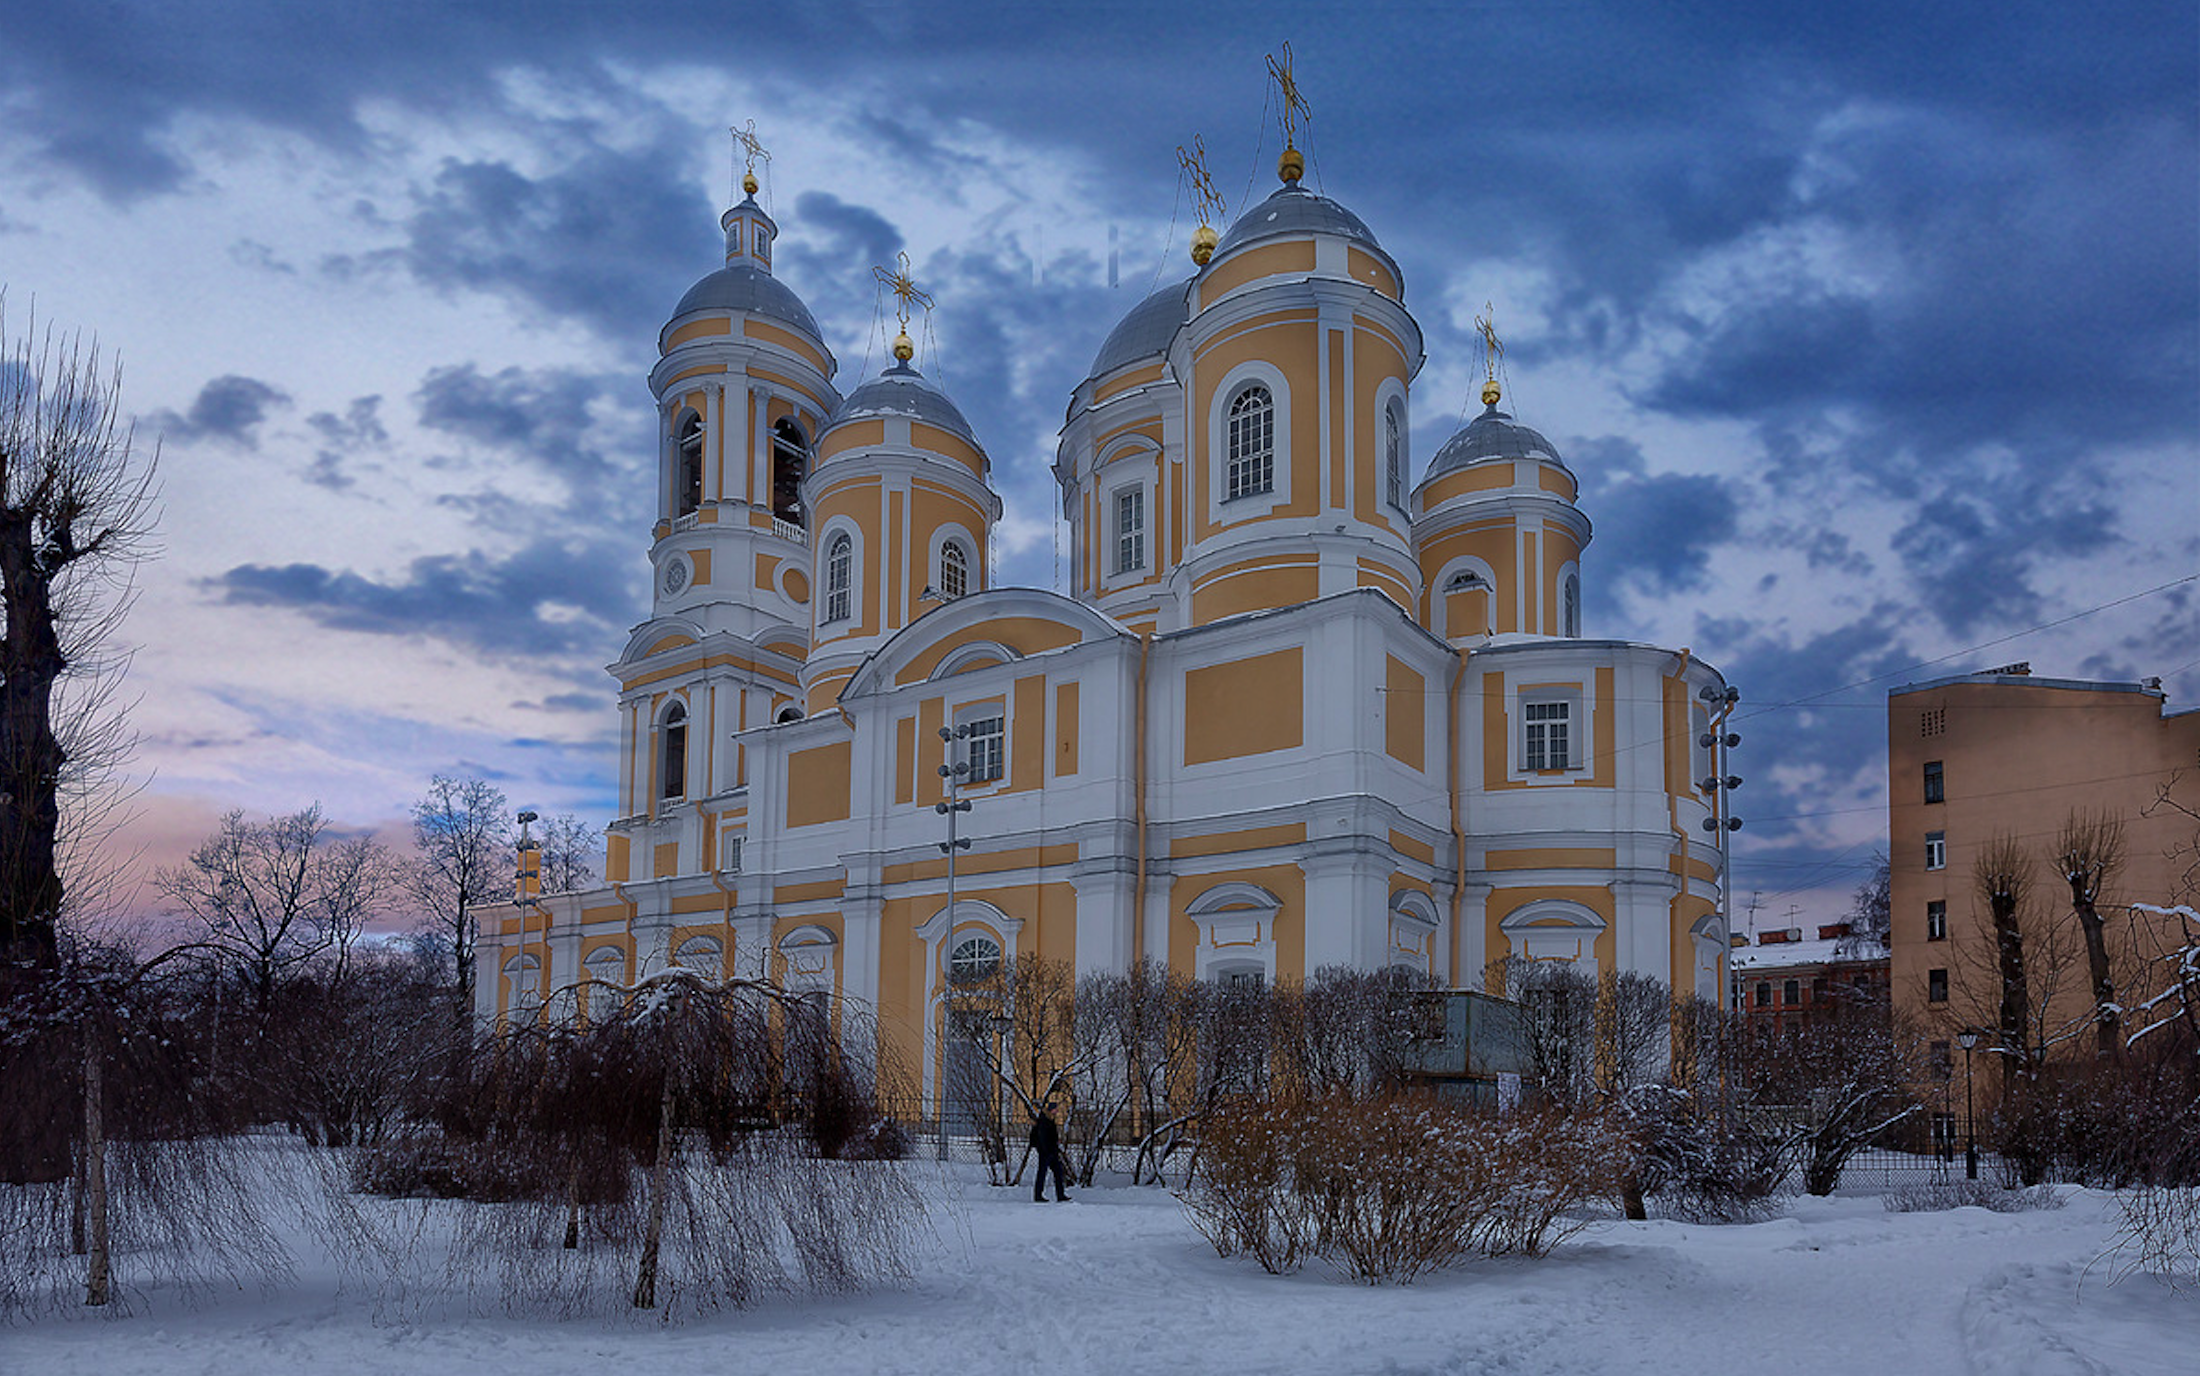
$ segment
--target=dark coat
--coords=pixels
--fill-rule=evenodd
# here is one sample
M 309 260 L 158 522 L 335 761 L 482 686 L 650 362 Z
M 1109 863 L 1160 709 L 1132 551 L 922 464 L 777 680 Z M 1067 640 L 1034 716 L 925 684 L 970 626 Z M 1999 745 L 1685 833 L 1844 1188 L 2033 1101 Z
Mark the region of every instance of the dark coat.
M 1051 1159 L 1059 1154 L 1059 1136 L 1058 1125 L 1050 1112 L 1042 1111 L 1034 1120 L 1028 1139 L 1029 1145 L 1043 1159 Z

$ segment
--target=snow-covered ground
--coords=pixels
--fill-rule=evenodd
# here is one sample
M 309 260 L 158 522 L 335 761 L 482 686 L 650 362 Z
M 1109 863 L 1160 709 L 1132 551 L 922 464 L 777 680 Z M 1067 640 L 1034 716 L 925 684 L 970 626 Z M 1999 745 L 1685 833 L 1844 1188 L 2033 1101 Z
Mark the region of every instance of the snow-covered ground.
M 1218 1259 L 1163 1191 L 1124 1188 L 1081 1191 L 1070 1205 L 1033 1206 L 1026 1191 L 990 1189 L 971 1170 L 916 1166 L 936 1204 L 916 1279 L 903 1287 L 841 1299 L 784 1299 L 667 1328 L 646 1320 L 564 1321 L 479 1315 L 457 1296 L 391 1306 L 300 1235 L 296 1283 L 276 1292 L 201 1296 L 188 1306 L 160 1293 L 134 1295 L 128 1315 L 43 1317 L 0 1329 L 3 1376 L 314 1376 L 318 1373 L 491 1373 L 530 1376 L 762 1372 L 945 1373 L 1263 1373 L 1546 1372 L 2013 1373 L 2190 1376 L 2200 1371 L 2200 1293 L 2175 1293 L 2148 1276 L 2110 1283 L 2111 1266 L 2093 1265 L 2115 1230 L 2110 1196 L 2069 1190 L 2067 1208 L 2002 1216 L 1979 1209 L 1891 1215 L 1875 1195 L 1790 1200 L 1774 1220 L 1741 1227 L 1599 1221 L 1543 1259 L 1479 1263 L 1405 1288 L 1364 1288 L 1318 1269 L 1279 1279 L 1242 1260 Z

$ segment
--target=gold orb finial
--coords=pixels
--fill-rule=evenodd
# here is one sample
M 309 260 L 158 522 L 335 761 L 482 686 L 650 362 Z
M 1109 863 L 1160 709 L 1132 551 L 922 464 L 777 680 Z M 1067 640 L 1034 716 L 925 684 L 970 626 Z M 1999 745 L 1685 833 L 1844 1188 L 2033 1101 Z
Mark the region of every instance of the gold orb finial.
M 1488 379 L 1483 385 L 1481 392 L 1481 398 L 1487 406 L 1495 406 L 1501 399 L 1502 391 L 1500 386 L 1495 379 Z
M 752 171 L 743 175 L 741 182 L 742 188 L 747 195 L 754 196 L 760 188 L 760 183 Z
M 1296 148 L 1287 147 L 1279 157 L 1278 168 L 1279 178 L 1286 183 L 1296 183 L 1303 178 L 1305 167 L 1303 155 Z
M 914 344 L 906 331 L 897 335 L 891 346 L 893 355 L 900 363 L 907 363 L 914 355 Z
M 1204 267 L 1211 259 L 1218 243 L 1219 236 L 1211 226 L 1201 224 L 1191 235 L 1190 254 L 1195 264 Z

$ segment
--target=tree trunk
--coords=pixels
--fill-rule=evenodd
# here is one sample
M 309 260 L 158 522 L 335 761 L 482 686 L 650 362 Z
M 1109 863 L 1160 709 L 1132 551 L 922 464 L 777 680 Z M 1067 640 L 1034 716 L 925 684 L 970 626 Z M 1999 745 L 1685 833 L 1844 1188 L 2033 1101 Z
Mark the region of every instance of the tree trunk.
M 84 1035 L 84 1169 L 88 1234 L 88 1257 L 85 1304 L 100 1307 L 110 1302 L 110 1240 L 104 1154 L 103 1098 L 104 1094 L 102 1054 L 94 1025 L 88 1021 Z
M 0 584 L 6 607 L 4 638 L 0 638 L 0 963 L 26 963 L 45 970 L 58 967 L 55 921 L 65 895 L 57 864 L 58 787 L 66 756 L 53 728 L 52 699 L 56 683 L 68 665 L 60 647 L 52 598 L 52 575 L 39 555 L 39 532 L 29 509 L 0 512 Z M 31 455 L 9 456 L 29 466 Z
M 2093 895 L 2081 881 L 2073 881 L 2073 904 L 2085 942 L 2096 1012 L 2097 1055 L 2103 1059 L 2120 1060 L 2123 1049 L 2120 1017 L 2105 939 L 2105 921 L 2100 915 Z
M 673 1082 L 668 1068 L 661 1095 L 659 1137 L 652 1173 L 644 1242 L 632 1307 L 655 1308 L 657 1304 L 657 1280 L 665 1210 L 666 1191 L 669 1179 L 674 1135 L 674 1103 Z
M 1990 896 L 1990 916 L 1996 940 L 2000 996 L 1998 1015 L 1999 1044 L 2007 1067 L 2023 1071 L 2029 1067 L 2029 1001 L 2027 977 L 2015 893 L 1996 893 Z

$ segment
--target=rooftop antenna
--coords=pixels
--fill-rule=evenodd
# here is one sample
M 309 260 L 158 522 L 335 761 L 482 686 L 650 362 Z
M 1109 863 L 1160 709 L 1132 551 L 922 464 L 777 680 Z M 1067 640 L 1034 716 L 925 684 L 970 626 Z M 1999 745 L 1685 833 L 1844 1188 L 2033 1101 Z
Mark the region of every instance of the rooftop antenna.
M 1310 117 L 1310 109 L 1295 79 L 1290 44 L 1286 41 L 1281 47 L 1281 57 L 1271 53 L 1266 60 L 1268 73 L 1277 91 L 1285 147 L 1279 158 L 1278 175 L 1285 183 L 1297 183 L 1303 176 L 1306 162 L 1296 146 L 1297 134 Z
M 753 197 L 760 187 L 755 172 L 757 163 L 761 160 L 768 165 L 772 155 L 760 143 L 755 127 L 755 122 L 752 117 L 744 126 L 736 126 L 729 129 L 735 144 L 736 155 L 744 159 L 744 166 L 740 181 L 741 191 Z
M 874 278 L 897 298 L 897 317 L 900 330 L 892 344 L 892 352 L 900 363 L 906 365 L 916 351 L 907 331 L 912 306 L 922 307 L 928 314 L 935 304 L 932 296 L 918 288 L 913 278 L 908 253 L 903 251 L 898 253 L 896 267 L 891 270 L 883 266 L 874 266 Z
M 1191 256 L 1195 264 L 1203 267 L 1210 259 L 1219 240 L 1212 223 L 1226 212 L 1226 202 L 1214 185 L 1206 165 L 1206 151 L 1201 137 L 1196 135 L 1189 151 L 1181 144 L 1177 149 L 1179 161 L 1191 190 L 1199 223 L 1191 238 Z

